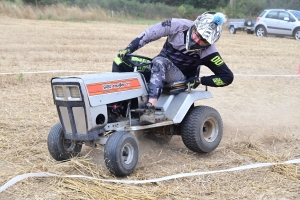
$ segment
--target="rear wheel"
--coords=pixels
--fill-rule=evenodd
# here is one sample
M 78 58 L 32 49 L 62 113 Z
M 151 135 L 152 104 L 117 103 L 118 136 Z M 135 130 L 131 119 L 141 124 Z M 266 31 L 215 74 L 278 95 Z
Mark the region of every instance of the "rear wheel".
M 137 165 L 139 153 L 137 140 L 136 139 L 131 133 L 124 131 L 119 131 L 121 132 L 116 132 L 111 135 L 108 139 L 105 146 L 104 151 L 104 157 L 105 163 L 110 172 L 116 176 L 120 176 L 119 177 L 128 175 L 132 173 Z
M 260 37 L 265 37 L 267 34 L 265 27 L 261 26 L 260 26 L 258 27 L 257 27 L 256 31 L 256 35 Z
M 56 123 L 51 129 L 49 133 L 47 143 L 49 152 L 54 159 L 58 161 L 66 160 L 71 158 L 72 157 L 78 156 L 82 148 L 82 144 L 79 144 L 78 142 L 66 139 L 65 140 L 63 129 L 60 123 Z
M 183 142 L 187 148 L 195 152 L 203 153 L 207 153 L 212 151 L 217 148 L 222 138 L 223 130 L 223 126 L 221 117 L 217 111 L 217 110 L 207 106 L 199 106 L 191 109 L 190 110 L 185 117 L 181 125 L 181 133 Z
M 300 28 L 299 28 L 295 30 L 294 38 L 297 40 L 300 40 Z
M 230 34 L 236 34 L 236 28 L 235 30 L 234 26 L 230 26 L 229 30 Z

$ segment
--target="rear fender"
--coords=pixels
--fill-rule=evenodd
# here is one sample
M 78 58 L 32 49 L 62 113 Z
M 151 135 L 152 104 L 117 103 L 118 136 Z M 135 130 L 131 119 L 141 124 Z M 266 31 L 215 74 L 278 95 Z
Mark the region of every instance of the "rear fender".
M 166 120 L 172 120 L 174 124 L 179 123 L 181 123 L 186 114 L 195 101 L 205 99 L 212 98 L 212 94 L 208 91 L 196 90 L 192 90 L 189 92 L 183 92 L 176 95 L 172 95 L 162 94 L 158 100 L 157 104 L 156 105 L 156 113 L 159 114 L 159 111 L 160 113 L 165 115 Z

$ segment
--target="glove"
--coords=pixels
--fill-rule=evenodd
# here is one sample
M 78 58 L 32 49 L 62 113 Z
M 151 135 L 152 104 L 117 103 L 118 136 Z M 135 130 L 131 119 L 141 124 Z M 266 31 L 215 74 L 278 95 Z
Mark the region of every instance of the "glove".
M 200 84 L 200 81 L 198 77 L 192 77 L 188 78 L 185 82 L 185 84 L 190 83 L 190 87 L 193 89 L 197 88 Z
M 119 58 L 123 59 L 126 55 L 126 54 L 131 53 L 130 50 L 131 49 L 121 49 L 123 50 L 119 50 L 118 55 Z

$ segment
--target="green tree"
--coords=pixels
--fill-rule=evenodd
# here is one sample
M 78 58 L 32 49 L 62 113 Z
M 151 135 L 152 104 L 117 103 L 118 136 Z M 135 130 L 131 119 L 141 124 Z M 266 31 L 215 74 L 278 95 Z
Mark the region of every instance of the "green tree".
M 23 0 L 23 2 L 27 4 L 40 5 L 50 5 L 58 3 L 58 0 Z
M 141 17 L 150 19 L 153 18 L 181 17 L 192 18 L 208 10 L 215 11 L 223 11 L 229 18 L 235 17 L 242 18 L 255 17 L 265 9 L 270 8 L 283 8 L 300 10 L 300 0 L 245 0 L 190 0 L 5 0 L 12 2 L 23 2 L 26 4 L 30 4 L 38 6 L 42 6 L 60 3 L 67 6 L 75 5 L 83 8 L 89 5 L 95 5 L 107 10 L 111 10 L 122 13 L 125 16 L 129 15 L 137 17 Z M 235 2 L 235 6 L 234 9 L 230 6 L 230 2 Z
M 266 2 L 263 0 L 239 0 L 237 1 L 236 10 L 237 14 L 238 12 L 239 17 L 247 18 L 250 17 L 256 17 L 264 10 L 266 6 Z

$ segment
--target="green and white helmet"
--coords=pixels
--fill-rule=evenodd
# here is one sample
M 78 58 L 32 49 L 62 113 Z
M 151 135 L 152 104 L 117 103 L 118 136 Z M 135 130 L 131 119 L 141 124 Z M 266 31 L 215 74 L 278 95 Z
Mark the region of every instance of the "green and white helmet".
M 222 29 L 222 24 L 226 22 L 227 21 L 226 17 L 223 13 L 217 12 L 206 12 L 201 15 L 197 17 L 197 18 L 194 22 L 192 27 L 189 30 L 187 34 L 187 39 L 188 39 L 186 44 L 187 48 L 187 50 L 191 50 L 191 51 L 199 49 L 207 48 L 207 46 L 203 46 L 197 45 L 191 40 L 192 29 L 196 29 L 196 31 L 200 34 L 202 38 L 206 40 L 210 45 L 215 43 L 216 42 L 217 42 L 221 35 Z

